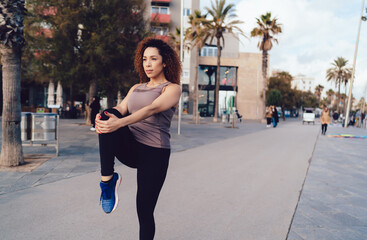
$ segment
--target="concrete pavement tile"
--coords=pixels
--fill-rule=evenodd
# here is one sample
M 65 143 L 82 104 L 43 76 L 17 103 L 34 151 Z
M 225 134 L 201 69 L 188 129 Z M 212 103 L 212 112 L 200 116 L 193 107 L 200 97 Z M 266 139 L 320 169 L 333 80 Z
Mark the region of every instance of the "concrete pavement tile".
M 305 227 L 307 228 L 294 228 L 293 231 L 297 233 L 300 237 L 306 240 L 346 240 L 341 238 L 340 238 L 331 231 L 329 230 L 331 229 L 323 228 L 309 228 Z
M 306 240 L 304 239 L 300 236 L 294 231 L 291 231 L 288 235 L 287 239 L 285 240 Z
M 342 212 L 336 212 L 332 213 L 329 213 L 331 214 L 325 213 L 327 214 L 336 222 L 343 228 L 354 227 L 358 226 L 362 226 L 367 227 L 366 223 L 365 223 L 354 217 L 346 213 Z
M 365 230 L 355 227 L 357 228 L 344 229 L 340 230 L 336 230 L 335 235 L 337 235 L 339 238 L 347 240 L 363 240 L 367 239 L 367 233 L 363 231 L 365 231 Z
M 336 212 L 343 212 L 347 213 L 352 216 L 367 224 L 367 205 L 366 207 L 362 207 L 356 206 L 352 204 L 348 203 L 343 203 L 345 204 L 339 204 L 333 205 L 333 209 L 334 208 Z
M 302 211 L 297 209 L 296 215 L 295 213 L 292 223 L 291 230 L 298 228 L 317 228 L 321 227 L 316 224 L 309 218 L 302 213 Z M 305 209 L 303 209 L 303 211 L 308 211 Z
M 312 200 L 312 201 L 305 196 L 304 196 L 300 202 L 299 201 L 298 207 L 302 209 L 306 209 L 311 208 L 316 210 L 319 212 L 330 212 L 332 209 L 328 203 L 323 201 L 316 200 Z
M 32 187 L 33 185 L 34 184 L 40 180 L 47 172 L 38 172 L 36 173 L 28 174 L 23 176 L 23 177 L 18 180 L 13 184 L 6 188 L 5 191 L 7 193 L 16 191 Z
M 28 173 L 20 172 L 0 172 L 0 187 L 9 186 L 7 185 L 12 184 L 16 181 L 21 178 Z
M 49 173 L 41 178 L 36 182 L 32 185 L 35 186 L 42 185 L 44 184 L 51 183 L 67 178 L 69 172 L 64 172 L 66 173 Z

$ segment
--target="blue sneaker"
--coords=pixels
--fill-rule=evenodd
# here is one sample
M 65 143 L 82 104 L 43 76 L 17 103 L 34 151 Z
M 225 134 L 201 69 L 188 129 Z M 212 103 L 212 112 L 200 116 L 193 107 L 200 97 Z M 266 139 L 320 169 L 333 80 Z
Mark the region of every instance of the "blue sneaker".
M 101 194 L 100 201 L 102 205 L 102 208 L 106 214 L 111 213 L 117 208 L 118 202 L 118 194 L 117 190 L 121 182 L 121 178 L 119 174 L 118 173 L 114 173 L 112 179 L 109 183 L 100 182 L 101 192 Z

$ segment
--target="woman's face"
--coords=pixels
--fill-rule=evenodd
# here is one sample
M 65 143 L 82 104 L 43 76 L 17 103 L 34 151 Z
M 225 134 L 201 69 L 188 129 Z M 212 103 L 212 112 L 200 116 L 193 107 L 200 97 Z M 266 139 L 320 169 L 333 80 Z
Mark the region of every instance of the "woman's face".
M 163 70 L 165 66 L 162 56 L 160 55 L 158 49 L 154 47 L 149 47 L 145 49 L 143 56 L 143 67 L 146 74 L 148 78 L 156 78 L 163 74 Z

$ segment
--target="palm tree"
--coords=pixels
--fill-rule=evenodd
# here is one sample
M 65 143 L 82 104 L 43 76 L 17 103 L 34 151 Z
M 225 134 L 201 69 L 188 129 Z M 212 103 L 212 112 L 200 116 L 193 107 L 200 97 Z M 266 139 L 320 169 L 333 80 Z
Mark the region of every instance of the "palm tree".
M 321 99 L 321 95 L 324 88 L 325 87 L 320 84 L 316 86 L 315 89 L 315 94 L 317 98 L 317 99 L 319 103 Z
M 329 108 L 332 104 L 332 99 L 335 94 L 335 92 L 331 89 L 329 89 L 326 93 L 327 95 L 327 99 L 329 104 Z
M 282 32 L 281 24 L 277 22 L 278 18 L 271 18 L 271 14 L 272 13 L 268 12 L 264 15 L 260 15 L 260 19 L 256 17 L 257 21 L 257 26 L 251 32 L 251 37 L 260 37 L 260 40 L 258 44 L 258 48 L 262 51 L 262 72 L 264 84 L 263 93 L 264 110 L 265 112 L 266 92 L 267 79 L 268 63 L 268 51 L 272 50 L 273 45 L 273 41 L 278 43 L 278 40 L 273 36 Z
M 198 107 L 198 72 L 199 58 L 200 52 L 206 41 L 208 37 L 209 36 L 204 33 L 206 33 L 203 28 L 202 21 L 205 20 L 206 16 L 201 14 L 201 10 L 195 10 L 194 13 L 189 16 L 189 21 L 187 22 L 191 25 L 186 29 L 185 38 L 185 42 L 188 41 L 190 46 L 192 47 L 189 48 L 194 48 L 195 46 L 197 50 L 196 53 L 196 57 L 195 74 L 194 81 L 193 106 L 194 104 L 193 113 L 193 118 L 195 119 L 195 123 L 198 123 Z
M 23 18 L 26 12 L 24 0 L 2 0 L 0 3 L 0 52 L 2 57 L 1 61 L 3 66 L 2 70 L 3 78 L 3 101 L 2 124 L 2 144 L 0 165 L 7 166 L 16 166 L 24 162 L 21 140 L 21 131 L 20 127 L 21 117 L 20 85 L 21 79 L 20 73 L 21 67 L 21 50 L 25 43 L 23 31 L 24 27 L 24 23 Z
M 345 80 L 349 74 L 350 70 L 347 67 L 348 60 L 347 60 L 342 57 L 339 57 L 332 63 L 333 67 L 328 69 L 326 75 L 327 81 L 335 81 L 335 84 L 338 88 L 338 92 L 337 96 L 338 96 L 337 108 L 337 112 L 340 113 L 339 109 L 340 101 L 340 90 L 341 82 Z
M 180 56 L 181 50 L 180 52 L 181 46 L 181 29 L 177 27 L 176 28 L 174 33 L 169 33 L 170 41 L 171 44 L 179 56 Z M 183 49 L 188 49 L 188 47 L 185 43 L 185 41 L 183 41 Z M 184 59 L 184 50 L 183 53 L 182 59 Z
M 224 32 L 231 33 L 234 37 L 239 38 L 234 32 L 235 31 L 244 36 L 243 30 L 239 28 L 238 25 L 244 23 L 239 20 L 234 20 L 237 16 L 235 13 L 235 4 L 230 4 L 226 5 L 226 0 L 215 0 L 215 5 L 211 2 L 211 8 L 206 7 L 207 14 L 209 18 L 202 21 L 206 37 L 203 38 L 210 38 L 210 45 L 215 37 L 216 41 L 217 49 L 217 69 L 216 74 L 215 93 L 215 97 L 214 116 L 213 121 L 216 122 L 218 121 L 218 112 L 219 92 L 219 88 L 220 80 L 219 82 L 220 72 L 221 48 L 221 39 L 224 47 Z

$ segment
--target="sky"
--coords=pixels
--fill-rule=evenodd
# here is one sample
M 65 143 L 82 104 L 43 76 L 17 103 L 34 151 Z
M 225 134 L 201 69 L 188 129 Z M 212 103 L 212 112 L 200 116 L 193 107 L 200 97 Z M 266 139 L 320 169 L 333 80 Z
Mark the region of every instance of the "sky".
M 281 23 L 283 32 L 277 37 L 279 44 L 274 44 L 270 53 L 270 73 L 274 70 L 288 71 L 292 76 L 302 74 L 315 79 L 315 86 L 319 84 L 325 86 L 324 93 L 331 88 L 336 91 L 335 83 L 326 81 L 326 72 L 337 57 L 342 57 L 348 60 L 348 67 L 352 68 L 353 66 L 359 22 L 362 5 L 362 0 L 241 0 L 227 0 L 227 4 L 231 3 L 235 5 L 238 18 L 245 22 L 241 26 L 248 39 L 244 38 L 241 39 L 240 52 L 253 52 L 261 53 L 256 46 L 260 38 L 250 38 L 250 32 L 256 25 L 256 19 L 267 12 L 271 12 L 272 16 L 277 18 L 279 23 Z M 367 22 L 362 20 L 361 27 L 359 45 L 356 63 L 355 80 L 353 86 L 353 96 L 359 99 L 365 96 L 365 91 L 367 84 Z M 206 6 L 210 7 L 211 0 L 201 0 L 201 10 Z M 365 17 L 366 11 L 367 3 L 365 3 L 363 14 Z M 342 87 L 340 92 L 344 93 L 344 87 Z

